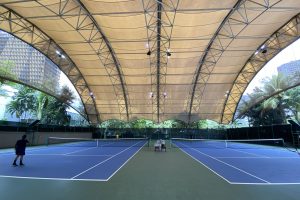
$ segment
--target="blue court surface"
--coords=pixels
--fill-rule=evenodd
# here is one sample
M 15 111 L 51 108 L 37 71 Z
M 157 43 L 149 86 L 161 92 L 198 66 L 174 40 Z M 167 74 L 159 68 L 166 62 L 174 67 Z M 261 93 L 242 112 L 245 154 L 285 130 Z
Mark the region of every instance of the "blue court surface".
M 0 151 L 0 176 L 5 177 L 30 178 L 43 179 L 79 180 L 94 181 L 107 181 L 139 151 L 148 141 L 143 140 L 139 140 L 135 141 L 127 141 L 122 144 L 112 144 L 110 145 L 106 144 L 97 146 L 79 145 L 74 144 L 72 145 L 60 145 L 37 147 L 27 147 L 24 159 L 25 166 L 12 167 L 12 163 L 15 156 L 13 150 L 4 150 Z
M 206 167 L 214 173 L 226 181 L 231 184 L 300 184 L 300 155 L 296 152 L 291 151 L 285 148 L 271 146 L 244 144 L 237 143 L 234 147 L 225 147 L 221 148 L 218 141 L 213 141 L 209 142 L 209 147 L 207 144 L 203 145 L 195 145 L 195 143 L 180 141 L 173 141 L 173 145 L 178 147 L 185 153 Z

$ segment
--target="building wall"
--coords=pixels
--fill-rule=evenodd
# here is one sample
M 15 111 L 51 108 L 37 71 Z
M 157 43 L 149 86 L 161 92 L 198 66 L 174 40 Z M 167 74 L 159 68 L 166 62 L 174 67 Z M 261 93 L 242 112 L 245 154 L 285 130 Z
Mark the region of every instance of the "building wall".
M 0 31 L 0 61 L 8 61 L 13 62 L 14 66 L 11 71 L 16 75 L 17 79 L 29 84 L 40 87 L 45 85 L 49 89 L 53 92 L 57 91 L 59 87 L 60 71 L 58 67 L 44 55 L 29 45 L 22 41 L 7 33 Z
M 48 137 L 55 137 L 74 138 L 84 138 L 91 139 L 92 137 L 92 133 L 82 132 L 84 133 L 70 132 L 33 132 L 35 133 L 31 133 L 27 134 L 27 138 L 31 145 L 46 145 Z M 13 148 L 17 140 L 21 139 L 22 135 L 26 134 L 24 133 L 26 132 L 14 132 L 0 131 L 0 148 Z
M 292 77 L 297 74 L 295 73 L 300 73 L 300 60 L 295 60 L 297 61 L 292 61 L 288 63 L 282 65 L 277 68 L 278 73 L 282 74 L 289 77 Z

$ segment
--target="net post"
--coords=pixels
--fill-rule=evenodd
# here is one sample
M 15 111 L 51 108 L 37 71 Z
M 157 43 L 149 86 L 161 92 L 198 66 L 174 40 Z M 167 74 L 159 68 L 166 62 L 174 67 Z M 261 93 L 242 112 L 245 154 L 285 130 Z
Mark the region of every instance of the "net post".
M 48 137 L 45 139 L 46 141 L 45 140 L 46 146 L 49 146 L 49 137 Z

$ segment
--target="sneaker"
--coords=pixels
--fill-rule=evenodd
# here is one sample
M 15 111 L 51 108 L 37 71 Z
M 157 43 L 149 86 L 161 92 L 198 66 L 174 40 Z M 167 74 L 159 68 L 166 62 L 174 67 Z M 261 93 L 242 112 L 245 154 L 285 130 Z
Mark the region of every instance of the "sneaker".
M 15 163 L 13 163 L 13 166 L 19 166 Z
M 20 163 L 20 166 L 24 166 L 24 164 L 22 163 Z

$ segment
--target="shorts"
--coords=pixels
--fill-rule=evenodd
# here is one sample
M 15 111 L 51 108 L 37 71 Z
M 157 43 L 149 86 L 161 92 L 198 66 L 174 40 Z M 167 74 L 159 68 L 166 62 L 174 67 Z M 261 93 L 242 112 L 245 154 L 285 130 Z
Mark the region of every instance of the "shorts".
M 25 155 L 25 150 L 21 149 L 16 149 L 16 155 Z

